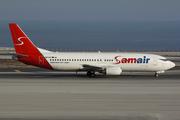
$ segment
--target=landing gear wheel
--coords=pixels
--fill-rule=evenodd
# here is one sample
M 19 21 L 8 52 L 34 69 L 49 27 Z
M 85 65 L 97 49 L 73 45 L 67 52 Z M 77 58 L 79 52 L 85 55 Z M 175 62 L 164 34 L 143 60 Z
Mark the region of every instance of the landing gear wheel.
M 87 74 L 88 77 L 95 77 L 95 72 L 93 71 L 88 71 Z
M 90 77 L 95 77 L 95 74 L 93 73 L 92 72 Z
M 155 73 L 155 77 L 158 77 L 158 75 L 159 74 Z
M 88 77 L 92 76 L 91 75 L 91 71 L 88 71 L 87 74 Z

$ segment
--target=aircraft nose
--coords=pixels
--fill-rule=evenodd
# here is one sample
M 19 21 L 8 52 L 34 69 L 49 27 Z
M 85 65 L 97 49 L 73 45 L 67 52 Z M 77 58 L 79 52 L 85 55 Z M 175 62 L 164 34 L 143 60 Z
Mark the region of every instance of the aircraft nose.
M 175 67 L 175 63 L 174 63 L 170 61 L 169 66 L 171 68 Z
M 172 68 L 175 67 L 175 63 L 174 63 L 170 61 L 166 61 L 166 64 L 164 66 L 165 69 L 167 70 Z

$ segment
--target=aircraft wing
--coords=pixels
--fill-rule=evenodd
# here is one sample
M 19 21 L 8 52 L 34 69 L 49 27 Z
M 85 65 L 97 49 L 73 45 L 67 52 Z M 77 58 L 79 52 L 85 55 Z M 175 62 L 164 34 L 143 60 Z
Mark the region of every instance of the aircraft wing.
M 85 65 L 81 65 L 83 66 L 83 70 L 91 71 L 92 70 L 103 70 L 105 68 L 102 67 L 90 65 L 84 64 Z

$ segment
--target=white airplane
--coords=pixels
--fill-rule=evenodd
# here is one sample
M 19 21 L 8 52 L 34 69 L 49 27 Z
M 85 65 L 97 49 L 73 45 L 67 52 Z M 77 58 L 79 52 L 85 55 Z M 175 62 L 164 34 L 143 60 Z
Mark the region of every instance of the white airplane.
M 132 53 L 103 53 L 99 52 L 95 53 L 94 52 L 90 53 L 86 52 L 53 52 L 36 47 L 21 29 L 18 25 L 14 23 L 10 23 L 9 25 L 16 53 L 11 53 L 12 57 L 17 60 L 29 65 L 33 65 L 39 67 L 55 70 L 64 71 L 87 71 L 87 76 L 91 77 L 95 77 L 95 72 L 104 73 L 102 74 L 109 75 L 119 75 L 123 72 L 155 72 L 155 76 L 158 77 L 158 73 L 164 73 L 164 71 L 172 68 L 176 65 L 174 63 L 168 60 L 164 57 L 157 55 L 150 54 Z

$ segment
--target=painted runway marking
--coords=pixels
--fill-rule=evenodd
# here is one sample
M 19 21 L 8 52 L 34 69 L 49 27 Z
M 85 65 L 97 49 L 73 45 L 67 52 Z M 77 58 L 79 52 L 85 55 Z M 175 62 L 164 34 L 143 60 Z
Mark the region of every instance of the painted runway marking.
M 21 72 L 22 71 L 16 70 L 13 71 L 17 72 Z

